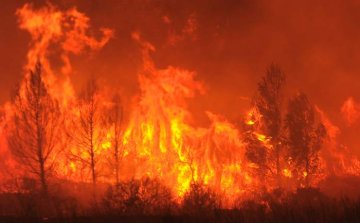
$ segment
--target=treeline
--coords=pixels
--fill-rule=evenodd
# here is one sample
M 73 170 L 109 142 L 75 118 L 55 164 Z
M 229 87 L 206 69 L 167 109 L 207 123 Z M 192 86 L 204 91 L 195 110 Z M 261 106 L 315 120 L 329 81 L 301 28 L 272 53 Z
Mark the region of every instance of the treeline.
M 48 178 L 56 172 L 56 163 L 60 155 L 66 159 L 65 163 L 73 162 L 83 170 L 88 170 L 95 191 L 99 176 L 104 176 L 103 169 L 105 163 L 112 173 L 116 183 L 119 183 L 119 169 L 121 158 L 125 152 L 122 143 L 124 127 L 124 114 L 120 96 L 116 93 L 108 106 L 99 91 L 96 81 L 92 79 L 88 82 L 74 104 L 69 106 L 72 109 L 63 109 L 59 102 L 50 95 L 43 81 L 41 66 L 39 62 L 36 67 L 22 83 L 13 98 L 11 120 L 6 122 L 5 130 L 9 148 L 14 158 L 39 179 L 44 196 L 48 193 Z M 285 110 L 283 105 L 284 95 L 285 75 L 278 66 L 271 65 L 267 70 L 265 75 L 259 83 L 257 92 L 252 102 L 252 109 L 245 123 L 243 138 L 245 145 L 245 156 L 252 165 L 254 177 L 273 185 L 272 179 L 276 179 L 276 186 L 281 187 L 285 169 L 297 183 L 297 186 L 310 186 L 312 178 L 318 172 L 320 165 L 319 152 L 322 147 L 327 131 L 322 123 L 315 123 L 314 109 L 304 93 L 296 93 L 288 102 Z M 101 153 L 104 142 L 108 142 L 110 147 L 110 154 L 105 155 Z
M 121 181 L 119 167 L 124 151 L 122 140 L 124 128 L 124 111 L 120 96 L 115 94 L 109 107 L 104 101 L 95 80 L 89 80 L 70 111 L 64 110 L 57 100 L 50 95 L 43 79 L 40 62 L 22 82 L 13 97 L 11 119 L 6 123 L 5 130 L 9 148 L 13 156 L 26 170 L 26 177 L 15 182 L 16 190 L 11 192 L 1 194 L 0 210 L 2 215 L 18 215 L 30 217 L 47 216 L 65 217 L 78 216 L 109 216 L 142 215 L 181 216 L 180 220 L 189 217 L 189 222 L 198 219 L 216 222 L 282 222 L 286 221 L 299 222 L 337 222 L 333 219 L 359 219 L 359 202 L 347 200 L 332 200 L 310 186 L 320 169 L 319 152 L 323 145 L 327 133 L 324 125 L 315 121 L 314 109 L 304 93 L 296 93 L 285 105 L 284 98 L 285 75 L 278 66 L 272 65 L 267 69 L 266 74 L 259 83 L 256 95 L 252 101 L 252 109 L 244 124 L 243 141 L 245 145 L 245 156 L 252 165 L 253 177 L 267 185 L 272 185 L 275 190 L 271 191 L 264 190 L 254 193 L 252 200 L 239 199 L 232 204 L 231 209 L 224 209 L 224 198 L 219 192 L 204 184 L 193 180 L 188 191 L 180 198 L 174 196 L 173 191 L 157 179 L 146 178 Z M 56 178 L 57 161 L 61 157 L 76 163 L 89 172 L 91 188 L 86 184 L 71 182 L 66 186 L 58 186 L 65 183 L 50 184 L 50 177 Z M 99 177 L 104 177 L 103 167 L 104 163 L 111 169 L 111 177 L 116 180 L 112 186 L 99 184 Z M 299 188 L 296 192 L 286 192 L 283 188 L 285 169 Z M 88 198 L 87 205 L 80 201 L 73 188 L 81 188 Z M 110 153 L 104 156 L 101 152 L 104 142 L 110 142 Z M 35 175 L 35 180 L 27 177 Z M 313 216 L 313 212 L 320 213 Z
M 173 198 L 169 189 L 155 179 L 143 178 L 145 179 L 121 182 L 117 185 L 110 186 L 101 198 L 90 202 L 87 206 L 83 206 L 74 197 L 67 197 L 63 194 L 50 194 L 47 200 L 36 190 L 19 194 L 15 197 L 5 194 L 0 194 L 0 222 L 7 222 L 116 222 L 219 222 L 228 223 L 232 222 L 247 223 L 268 222 L 323 223 L 360 222 L 360 200 L 343 197 L 339 199 L 330 198 L 314 188 L 299 188 L 293 192 L 288 192 L 281 190 L 275 190 L 269 193 L 262 193 L 253 199 L 244 200 L 240 199 L 231 208 L 221 208 L 221 196 L 205 185 L 197 183 L 192 184 L 190 189 L 180 202 Z
M 88 170 L 95 194 L 101 167 L 106 164 L 115 174 L 116 182 L 119 183 L 119 167 L 120 157 L 124 152 L 121 147 L 121 136 L 123 129 L 123 109 L 119 95 L 115 94 L 110 106 L 106 106 L 99 92 L 98 85 L 94 79 L 90 79 L 74 104 L 68 105 L 72 109 L 64 109 L 54 97 L 50 95 L 43 79 L 41 65 L 39 62 L 35 69 L 30 71 L 29 74 L 19 86 L 12 100 L 12 112 L 9 119 L 6 123 L 5 130 L 7 142 L 13 158 L 25 168 L 25 173 L 27 177 L 35 176 L 39 180 L 43 196 L 47 198 L 49 191 L 49 178 L 67 174 L 60 171 L 71 171 L 71 163 L 75 163 L 80 170 L 79 177 L 84 173 Z M 105 141 L 111 144 L 111 152 L 105 156 L 101 152 Z M 63 160 L 64 167 L 58 167 L 59 160 Z

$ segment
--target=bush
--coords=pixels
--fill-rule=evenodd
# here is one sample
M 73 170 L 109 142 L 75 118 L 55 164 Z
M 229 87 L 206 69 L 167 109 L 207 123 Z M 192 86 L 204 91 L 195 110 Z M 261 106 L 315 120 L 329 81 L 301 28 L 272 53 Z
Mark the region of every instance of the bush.
M 184 194 L 184 196 L 182 206 L 183 213 L 192 216 L 201 216 L 205 217 L 211 215 L 214 211 L 220 204 L 216 194 L 211 188 L 201 183 L 195 182 L 190 185 L 190 190 Z
M 117 185 L 109 187 L 102 201 L 103 210 L 106 214 L 113 215 L 156 215 L 168 214 L 173 203 L 172 199 L 171 190 L 166 187 L 162 184 L 156 179 L 144 178 L 140 180 L 134 179 L 126 182 L 122 182 Z

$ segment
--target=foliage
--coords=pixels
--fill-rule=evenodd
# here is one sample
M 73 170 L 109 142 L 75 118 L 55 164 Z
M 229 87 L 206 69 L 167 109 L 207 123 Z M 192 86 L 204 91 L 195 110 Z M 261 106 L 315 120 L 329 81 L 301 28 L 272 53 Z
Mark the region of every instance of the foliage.
M 281 184 L 281 171 L 280 154 L 282 146 L 281 142 L 282 116 L 281 112 L 283 96 L 283 91 L 285 80 L 285 75 L 278 66 L 271 64 L 267 70 L 266 74 L 258 84 L 257 96 L 254 98 L 252 116 L 258 116 L 256 117 L 250 117 L 257 120 L 251 120 L 252 123 L 244 134 L 244 140 L 247 144 L 246 149 L 246 157 L 258 167 L 256 174 L 262 178 L 266 176 L 268 171 L 276 175 L 279 187 Z M 264 139 L 260 140 L 258 136 L 259 134 L 264 135 Z
M 314 126 L 315 122 L 314 117 L 314 111 L 307 98 L 304 93 L 298 93 L 289 101 L 288 108 L 288 112 L 285 120 L 288 134 L 287 143 L 289 148 L 288 153 L 288 159 L 291 164 L 293 164 L 293 171 L 300 181 L 305 178 L 305 185 L 309 187 L 311 175 L 318 171 L 320 164 L 319 156 L 318 154 L 322 146 L 326 134 L 326 130 L 323 124 L 320 123 L 316 128 Z

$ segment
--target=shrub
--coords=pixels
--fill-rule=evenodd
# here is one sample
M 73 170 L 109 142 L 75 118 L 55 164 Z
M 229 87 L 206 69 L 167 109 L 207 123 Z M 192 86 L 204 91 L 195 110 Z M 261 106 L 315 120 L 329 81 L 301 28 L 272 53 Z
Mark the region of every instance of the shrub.
M 125 182 L 121 182 L 117 185 L 109 187 L 102 201 L 103 208 L 105 213 L 112 215 L 137 215 L 142 214 L 146 215 L 155 214 L 159 215 L 164 214 L 170 211 L 171 204 L 173 203 L 172 199 L 171 190 L 163 185 L 158 179 L 144 178 L 140 180 L 135 180 L 135 179 Z

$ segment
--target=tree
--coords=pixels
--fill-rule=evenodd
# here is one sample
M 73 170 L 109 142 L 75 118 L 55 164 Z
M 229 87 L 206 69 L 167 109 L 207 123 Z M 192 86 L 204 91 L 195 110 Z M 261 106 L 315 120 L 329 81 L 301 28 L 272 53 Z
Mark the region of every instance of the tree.
M 94 193 L 95 191 L 98 171 L 101 151 L 102 147 L 101 146 L 105 136 L 105 120 L 103 116 L 102 104 L 100 102 L 99 90 L 95 79 L 90 79 L 80 96 L 78 103 L 77 111 L 69 130 L 69 135 L 76 147 L 76 149 L 70 151 L 71 158 L 76 161 L 81 163 L 90 170 Z
M 122 145 L 122 140 L 121 142 L 123 131 L 123 108 L 120 97 L 117 93 L 112 100 L 113 104 L 113 105 L 110 110 L 109 115 L 109 122 L 113 130 L 112 131 L 112 135 L 111 139 L 112 143 L 112 151 L 110 160 L 114 170 L 115 170 L 116 179 L 116 183 L 118 186 L 119 182 L 119 171 L 120 159 L 122 158 L 124 151 Z
M 202 155 L 200 150 L 199 149 L 201 146 L 201 140 L 195 139 L 186 135 L 185 134 L 183 144 L 181 150 L 181 152 L 178 156 L 180 162 L 188 166 L 191 172 L 191 182 L 189 183 L 195 183 L 196 176 L 194 175 L 196 174 L 195 163 L 196 159 L 198 159 L 200 155 Z
M 283 96 L 283 91 L 285 80 L 285 76 L 279 67 L 272 64 L 267 70 L 266 74 L 258 84 L 258 96 L 254 99 L 253 106 L 256 113 L 251 115 L 256 115 L 258 119 L 261 119 L 261 123 L 258 123 L 250 122 L 251 126 L 250 131 L 246 131 L 245 136 L 245 142 L 247 142 L 247 149 L 246 154 L 249 160 L 259 166 L 260 173 L 268 170 L 276 175 L 279 187 L 281 184 L 281 170 L 280 155 L 282 146 L 281 143 L 282 116 L 281 112 Z
M 26 77 L 23 85 L 19 87 L 13 99 L 13 118 L 6 124 L 8 146 L 16 159 L 21 163 L 25 165 L 30 172 L 35 174 L 39 179 L 41 183 L 43 195 L 47 196 L 48 192 L 48 178 L 49 172 L 53 169 L 56 156 L 62 151 L 61 144 L 61 128 L 62 122 L 57 101 L 50 96 L 44 83 L 42 77 L 42 72 L 41 64 L 37 63 L 34 71 L 30 70 L 30 74 Z
M 286 126 L 288 134 L 287 143 L 289 147 L 288 154 L 288 158 L 291 163 L 294 164 L 294 170 L 301 178 L 305 178 L 305 185 L 308 187 L 310 183 L 311 176 L 319 169 L 319 157 L 318 153 L 322 146 L 326 134 L 326 130 L 323 124 L 321 122 L 315 129 L 314 111 L 308 100 L 306 95 L 303 93 L 298 93 L 289 101 L 288 108 L 288 112 L 285 119 Z
M 245 156 L 253 163 L 257 165 L 256 172 L 255 174 L 260 177 L 261 181 L 263 181 L 266 175 L 267 171 L 270 171 L 272 174 L 272 169 L 269 167 L 268 162 L 268 148 L 264 144 L 253 131 L 246 131 L 244 134 L 244 142 L 246 143 L 246 147 Z

